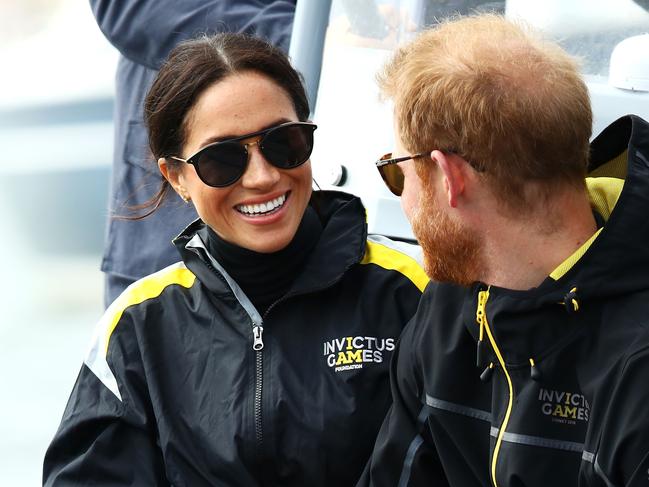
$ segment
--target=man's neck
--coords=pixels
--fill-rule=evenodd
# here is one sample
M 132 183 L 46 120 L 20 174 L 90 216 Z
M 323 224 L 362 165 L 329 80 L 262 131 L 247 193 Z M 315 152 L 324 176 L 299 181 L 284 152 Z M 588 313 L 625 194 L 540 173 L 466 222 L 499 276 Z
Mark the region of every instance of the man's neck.
M 589 202 L 581 195 L 568 194 L 553 204 L 554 210 L 541 209 L 527 219 L 513 219 L 502 216 L 495 216 L 484 229 L 483 252 L 485 271 L 480 281 L 500 287 L 518 290 L 525 290 L 538 286 L 555 269 L 586 242 L 598 230 Z

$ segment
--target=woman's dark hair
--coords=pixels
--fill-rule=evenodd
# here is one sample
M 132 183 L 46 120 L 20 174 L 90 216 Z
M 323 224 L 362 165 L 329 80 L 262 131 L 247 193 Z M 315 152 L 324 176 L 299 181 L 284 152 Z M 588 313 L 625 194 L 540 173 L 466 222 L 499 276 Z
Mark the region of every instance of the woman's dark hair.
M 221 33 L 182 42 L 172 50 L 156 77 L 146 97 L 144 105 L 144 117 L 149 136 L 149 146 L 155 159 L 180 154 L 187 137 L 187 115 L 202 93 L 210 86 L 235 74 L 252 71 L 267 77 L 284 90 L 292 101 L 299 120 L 304 122 L 308 119 L 310 111 L 301 75 L 292 67 L 286 54 L 278 48 L 263 40 L 243 34 L 229 33 Z M 170 188 L 169 183 L 164 179 L 158 193 L 147 202 L 132 209 L 147 210 L 144 214 L 127 219 L 141 219 L 155 212 L 162 203 Z M 170 159 L 169 164 L 182 164 Z

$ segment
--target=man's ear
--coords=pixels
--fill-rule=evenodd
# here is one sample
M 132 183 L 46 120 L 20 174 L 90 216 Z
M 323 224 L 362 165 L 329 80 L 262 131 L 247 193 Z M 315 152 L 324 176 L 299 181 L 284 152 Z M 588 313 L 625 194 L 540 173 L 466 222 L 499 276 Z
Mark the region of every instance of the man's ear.
M 167 159 L 165 158 L 159 158 L 157 162 L 160 171 L 162 175 L 170 184 L 176 193 L 187 203 L 190 199 L 189 195 L 182 183 L 182 172 L 168 164 Z
M 460 157 L 453 154 L 445 154 L 438 150 L 434 150 L 430 157 L 435 160 L 442 173 L 443 181 L 447 199 L 449 206 L 453 208 L 457 207 L 459 197 L 464 193 L 466 180 L 465 179 L 464 168 L 462 165 L 463 161 Z

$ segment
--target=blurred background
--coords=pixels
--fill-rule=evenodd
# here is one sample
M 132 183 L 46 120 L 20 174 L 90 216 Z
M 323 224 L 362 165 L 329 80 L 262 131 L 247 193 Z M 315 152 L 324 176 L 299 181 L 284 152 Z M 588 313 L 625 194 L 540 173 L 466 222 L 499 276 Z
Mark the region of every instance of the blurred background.
M 102 275 L 99 270 L 106 213 L 106 205 L 113 142 L 112 119 L 112 95 L 117 53 L 103 37 L 94 20 L 88 2 L 77 0 L 3 0 L 0 4 L 0 250 L 2 280 L 0 292 L 0 486 L 16 487 L 40 485 L 42 460 L 45 450 L 57 427 L 92 334 L 92 330 L 102 311 Z

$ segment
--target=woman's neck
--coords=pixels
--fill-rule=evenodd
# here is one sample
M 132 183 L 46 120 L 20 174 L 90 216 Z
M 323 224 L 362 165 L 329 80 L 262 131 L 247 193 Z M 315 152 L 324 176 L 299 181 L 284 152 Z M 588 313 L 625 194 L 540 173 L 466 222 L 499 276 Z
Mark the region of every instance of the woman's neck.
M 314 209 L 308 206 L 296 233 L 292 240 L 285 248 L 273 253 L 260 253 L 240 247 L 224 240 L 210 228 L 207 246 L 213 256 L 237 283 L 262 315 L 267 310 L 269 306 L 286 294 L 295 279 L 318 241 L 322 231 L 322 226 Z

